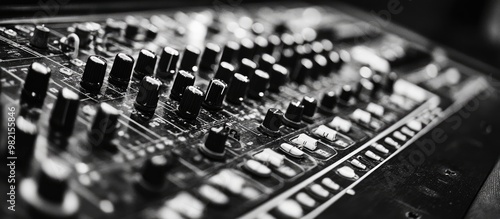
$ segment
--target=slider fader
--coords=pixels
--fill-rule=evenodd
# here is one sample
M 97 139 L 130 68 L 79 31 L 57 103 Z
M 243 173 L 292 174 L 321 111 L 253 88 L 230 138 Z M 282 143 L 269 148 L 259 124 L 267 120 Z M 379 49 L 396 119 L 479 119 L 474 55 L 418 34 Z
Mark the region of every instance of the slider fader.
M 298 4 L 294 6 L 270 6 L 250 5 L 229 10 L 206 8 L 190 8 L 133 13 L 49 18 L 42 23 L 34 19 L 0 21 L 1 113 L 15 112 L 15 143 L 0 147 L 1 158 L 16 157 L 15 184 L 0 180 L 1 188 L 13 188 L 15 203 L 3 201 L 0 218 L 190 218 L 384 218 L 431 218 L 462 217 L 500 151 L 481 142 L 492 142 L 497 130 L 484 128 L 496 122 L 497 118 L 486 119 L 490 112 L 498 112 L 498 81 L 474 66 L 467 65 L 466 59 L 397 27 L 380 27 L 365 21 L 366 15 L 348 7 Z M 461 202 L 450 202 L 447 198 L 460 194 Z M 7 178 L 13 172 L 3 167 L 0 173 Z M 444 169 L 454 170 L 455 175 L 444 174 Z

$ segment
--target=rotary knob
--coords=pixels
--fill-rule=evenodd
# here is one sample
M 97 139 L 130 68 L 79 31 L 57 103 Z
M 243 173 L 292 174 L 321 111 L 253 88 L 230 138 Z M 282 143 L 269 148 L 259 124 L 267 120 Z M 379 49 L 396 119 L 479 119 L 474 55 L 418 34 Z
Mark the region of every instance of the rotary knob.
M 394 87 L 395 83 L 398 79 L 398 75 L 394 72 L 390 72 L 387 76 L 385 81 L 384 90 L 388 93 L 392 93 L 394 91 Z
M 353 94 L 353 93 L 352 89 L 350 85 L 343 85 L 340 92 L 339 99 L 339 103 L 340 103 L 344 105 L 348 105 L 349 102 Z
M 25 103 L 31 106 L 38 108 L 42 107 L 46 95 L 51 74 L 51 70 L 43 64 L 37 62 L 33 62 L 30 66 L 27 74 L 23 88 L 21 92 L 21 104 Z
M 356 87 L 355 96 L 360 100 L 367 100 L 371 98 L 373 92 L 374 86 L 372 82 L 365 78 L 361 78 Z
M 214 77 L 214 78 L 219 79 L 227 84 L 230 84 L 231 80 L 234 75 L 234 66 L 227 62 L 223 61 L 224 62 L 221 62 L 218 68 Z
M 218 45 L 211 43 L 207 43 L 207 44 L 203 53 L 201 57 L 199 66 L 201 70 L 213 70 L 213 66 L 216 62 L 217 55 L 219 54 L 221 49 L 220 48 Z
M 38 48 L 45 49 L 47 48 L 48 44 L 48 39 L 50 32 L 50 30 L 46 27 L 42 25 L 37 25 L 34 30 L 30 40 L 30 45 Z
M 298 66 L 295 71 L 293 75 L 291 75 L 291 79 L 299 84 L 303 84 L 304 83 L 307 76 L 309 76 L 310 73 L 313 66 L 313 63 L 308 59 L 304 59 L 306 58 L 302 59 L 301 60 L 299 64 L 298 62 Z
M 268 54 L 263 54 L 260 58 L 258 64 L 258 68 L 266 72 L 270 72 L 271 71 L 273 66 L 276 62 L 275 58 Z
M 255 70 L 255 72 L 251 78 L 249 84 L 249 88 L 247 94 L 248 97 L 254 99 L 258 100 L 263 98 L 262 97 L 265 95 L 265 91 L 268 89 L 269 85 L 270 78 L 269 74 L 263 71 L 259 70 Z
M 171 78 L 175 75 L 176 71 L 176 68 L 179 57 L 179 52 L 176 50 L 170 47 L 165 47 L 162 52 L 159 62 L 157 67 L 156 76 L 163 79 L 167 79 Z
M 226 97 L 226 101 L 233 104 L 237 104 L 238 105 L 242 103 L 245 97 L 245 95 L 248 89 L 249 83 L 249 78 L 245 76 L 238 73 L 235 73 L 233 78 L 228 88 L 227 96 Z
M 106 103 L 101 103 L 98 108 L 90 129 L 88 133 L 88 140 L 92 147 L 108 150 L 112 150 L 114 152 L 116 148 L 112 147 L 110 143 L 114 138 L 117 131 L 118 125 L 118 120 L 120 113 L 117 109 L 110 105 Z
M 147 115 L 152 115 L 156 109 L 159 97 L 160 88 L 163 83 L 159 80 L 149 76 L 145 76 L 142 80 L 139 86 L 139 90 L 135 101 L 134 106 L 137 110 Z
M 259 130 L 265 134 L 272 136 L 278 136 L 279 134 L 279 130 L 282 125 L 282 119 L 283 115 L 282 111 L 279 110 L 274 108 L 270 108 L 267 112 L 265 117 L 263 121 L 259 127 Z
M 322 55 L 318 55 L 320 54 L 316 55 L 315 54 L 313 61 L 313 66 L 311 72 L 311 78 L 315 80 L 318 79 L 320 75 L 328 75 L 326 72 L 330 71 L 328 70 L 327 69 L 327 59 Z
M 304 96 L 300 104 L 304 106 L 303 113 L 303 120 L 307 122 L 313 122 L 313 118 L 316 112 L 317 108 L 317 101 L 315 98 L 307 96 Z
M 295 101 L 290 103 L 285 113 L 283 118 L 283 122 L 284 124 L 293 128 L 298 128 L 302 125 L 301 122 L 304 109 L 304 106 L 299 101 Z
M 185 48 L 179 67 L 179 70 L 182 70 L 196 72 L 198 69 L 197 65 L 199 54 L 200 56 L 200 50 L 193 46 L 189 45 Z
M 245 38 L 240 43 L 240 48 L 238 54 L 238 60 L 246 59 L 253 60 L 255 53 L 255 46 L 251 39 Z
M 257 67 L 257 66 L 254 62 L 249 59 L 245 58 L 243 58 L 242 60 L 241 58 L 241 63 L 239 63 L 239 67 L 238 72 L 239 73 L 246 76 L 250 78 L 252 77 L 254 72 Z
M 138 184 L 144 189 L 151 192 L 156 191 L 160 191 L 164 189 L 167 184 L 167 180 L 166 175 L 169 170 L 173 167 L 175 163 L 175 159 L 171 153 L 165 153 L 165 154 L 153 156 L 145 161 L 140 171 L 138 179 Z
M 195 79 L 194 75 L 188 72 L 180 69 L 175 79 L 170 92 L 170 98 L 174 100 L 180 101 L 183 97 L 183 94 L 185 90 L 188 86 L 194 85 Z
M 118 53 L 115 58 L 113 65 L 110 71 L 108 81 L 112 84 L 119 87 L 126 88 L 128 85 L 132 74 L 132 70 L 134 63 L 134 59 L 130 56 L 126 54 L 122 53 Z
M 240 48 L 239 44 L 233 41 L 229 41 L 224 48 L 221 57 L 220 62 L 225 62 L 232 63 L 232 62 L 237 55 Z
M 81 78 L 80 84 L 82 88 L 91 93 L 98 93 L 102 86 L 104 79 L 106 71 L 107 66 L 106 61 L 104 58 L 97 56 L 90 56 L 87 61 L 83 74 Z
M 23 158 L 16 161 L 17 166 L 16 167 L 19 171 L 25 174 L 29 171 L 30 164 L 34 154 L 35 148 L 35 142 L 39 132 L 36 123 L 28 118 L 23 116 L 19 116 L 16 120 L 16 139 L 15 143 L 16 147 L 16 155 Z
M 320 107 L 319 108 L 322 113 L 329 115 L 333 114 L 333 111 L 338 101 L 337 96 L 334 91 L 330 91 L 330 92 L 325 93 L 322 98 L 320 103 Z
M 224 159 L 226 143 L 228 136 L 228 134 L 224 127 L 212 127 L 209 131 L 204 144 L 200 145 L 199 150 L 206 156 L 213 159 L 220 160 Z
M 204 97 L 204 93 L 198 88 L 194 86 L 188 86 L 185 90 L 182 99 L 179 104 L 177 112 L 179 116 L 185 119 L 192 120 L 196 119 L 199 113 Z
M 277 93 L 281 92 L 280 91 L 280 87 L 284 85 L 287 81 L 288 77 L 288 70 L 284 67 L 278 64 L 274 64 L 270 72 L 269 71 L 270 81 L 269 91 Z
M 142 80 L 145 76 L 153 76 L 157 58 L 154 52 L 144 49 L 142 49 L 139 54 L 134 70 L 134 77 L 135 77 Z
M 205 99 L 203 104 L 207 109 L 212 110 L 219 110 L 223 107 L 223 102 L 226 92 L 227 85 L 221 80 L 217 79 L 212 79 L 208 87 Z
M 72 91 L 67 88 L 62 88 L 58 93 L 58 95 L 50 116 L 49 122 L 50 126 L 50 131 L 54 133 L 59 133 L 65 136 L 69 136 L 72 134 L 79 107 L 79 95 Z

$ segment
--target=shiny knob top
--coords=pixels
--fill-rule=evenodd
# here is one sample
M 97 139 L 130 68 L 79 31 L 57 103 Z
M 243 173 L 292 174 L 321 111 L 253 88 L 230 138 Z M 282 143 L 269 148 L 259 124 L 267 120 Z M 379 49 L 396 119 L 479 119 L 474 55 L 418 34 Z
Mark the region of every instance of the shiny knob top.
M 256 70 L 253 76 L 251 77 L 247 94 L 249 98 L 256 99 L 261 99 L 264 95 L 269 86 L 270 77 L 268 73 L 265 72 L 260 70 Z
M 127 87 L 129 83 L 131 75 L 132 75 L 132 70 L 134 63 L 134 59 L 130 56 L 126 54 L 122 53 L 118 53 L 115 57 L 115 59 L 112 67 L 110 71 L 108 80 L 109 82 L 110 83 L 119 87 Z
M 81 80 L 80 84 L 82 88 L 83 88 L 87 91 L 93 93 L 98 93 L 103 83 L 104 78 L 105 76 L 107 65 L 105 59 L 101 57 L 95 56 L 90 56 L 87 61 Z
M 52 109 L 51 116 L 49 121 L 50 125 L 50 130 L 56 132 L 60 133 L 65 136 L 68 136 L 72 134 L 79 106 L 79 95 L 72 91 L 67 88 L 62 88 L 59 92 L 55 103 Z
M 232 62 L 237 55 L 238 52 L 240 48 L 239 44 L 233 41 L 229 41 L 224 48 L 222 54 L 220 61 L 221 62 L 225 62 L 232 63 Z
M 170 47 L 165 47 L 162 51 L 162 53 L 157 67 L 156 76 L 163 79 L 167 79 L 171 78 L 175 75 L 177 66 L 177 64 L 179 57 L 179 52 L 176 50 Z
M 195 79 L 194 75 L 191 73 L 180 69 L 175 79 L 170 92 L 170 98 L 177 101 L 181 100 L 186 87 L 193 85 L 194 85 Z
M 226 101 L 233 104 L 241 104 L 243 101 L 249 85 L 249 81 L 248 77 L 245 76 L 238 73 L 235 73 L 233 78 L 230 84 L 229 85 L 227 94 Z
M 134 69 L 134 77 L 139 78 L 137 79 L 142 79 L 146 76 L 153 76 L 155 68 L 157 58 L 154 52 L 145 49 L 141 49 Z
M 310 118 L 314 117 L 317 107 L 317 101 L 315 98 L 307 96 L 304 96 L 300 104 L 304 106 L 303 115 L 304 117 L 309 118 Z
M 50 32 L 50 30 L 46 27 L 41 25 L 37 25 L 34 30 L 33 33 L 33 34 L 30 40 L 30 45 L 31 45 L 38 48 L 45 49 L 47 48 L 48 44 L 48 39 Z
M 214 78 L 219 79 L 228 84 L 230 83 L 232 78 L 234 75 L 234 66 L 227 62 L 223 61 L 224 62 L 221 62 L 214 77 Z
M 300 122 L 301 122 L 304 109 L 304 106 L 300 104 L 302 103 L 299 101 L 294 101 L 289 104 L 284 116 L 284 123 L 289 126 L 296 128 L 298 128 L 299 125 L 300 127 Z
M 191 120 L 196 119 L 199 113 L 204 97 L 203 98 L 204 93 L 198 88 L 194 86 L 188 86 L 185 90 L 182 99 L 179 104 L 178 109 L 178 115 L 183 118 L 186 119 Z
M 118 126 L 118 120 L 120 113 L 117 109 L 110 105 L 106 103 L 101 103 L 98 107 L 97 112 L 95 116 L 92 124 L 88 133 L 88 140 L 91 145 L 97 147 L 105 147 L 115 136 Z
M 211 43 L 207 43 L 207 44 L 203 53 L 201 57 L 199 67 L 203 70 L 212 70 L 213 68 L 213 66 L 216 62 L 217 55 L 219 54 L 221 49 L 220 48 L 218 45 Z
M 26 103 L 27 104 L 39 108 L 42 106 L 47 93 L 48 85 L 51 74 L 51 70 L 43 64 L 37 62 L 33 62 L 30 66 L 27 74 L 23 88 L 21 92 L 21 100 L 20 100 L 22 104 Z
M 329 114 L 333 113 L 333 109 L 334 109 L 337 103 L 337 95 L 332 91 L 325 93 L 322 98 L 320 104 L 320 109 L 322 113 Z
M 199 54 L 200 56 L 200 50 L 193 46 L 189 45 L 185 48 L 179 67 L 179 70 L 182 70 L 196 72 L 198 69 L 197 65 Z
M 210 110 L 217 110 L 221 109 L 223 105 L 223 101 L 226 93 L 226 89 L 227 85 L 222 80 L 216 79 L 212 79 L 207 89 L 207 91 L 204 103 L 205 108 L 209 109 Z
M 258 64 L 258 68 L 266 72 L 270 72 L 273 66 L 276 62 L 275 58 L 268 54 L 263 54 L 260 58 Z
M 251 78 L 257 67 L 257 66 L 254 62 L 249 59 L 245 58 L 243 58 L 242 60 L 241 58 L 241 62 L 239 65 L 238 73 L 239 73 L 248 77 Z
M 155 111 L 158 102 L 160 89 L 162 82 L 154 77 L 147 76 L 142 79 L 139 86 L 139 89 L 134 105 L 137 110 L 147 113 L 151 113 Z
M 265 117 L 259 128 L 260 130 L 266 134 L 272 135 L 276 135 L 279 134 L 279 130 L 282 125 L 282 120 L 283 112 L 279 110 L 274 108 L 270 108 L 267 112 Z
M 287 81 L 288 77 L 288 70 L 284 67 L 278 64 L 274 64 L 269 74 L 270 78 L 270 83 L 269 90 L 272 92 L 276 92 L 276 93 L 280 91 L 280 87 L 284 85 Z

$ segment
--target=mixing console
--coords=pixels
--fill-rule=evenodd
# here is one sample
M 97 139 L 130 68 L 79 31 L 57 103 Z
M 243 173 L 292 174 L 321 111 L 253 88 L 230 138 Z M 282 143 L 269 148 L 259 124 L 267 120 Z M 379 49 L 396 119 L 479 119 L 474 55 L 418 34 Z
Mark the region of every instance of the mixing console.
M 496 132 L 487 117 L 498 110 L 497 80 L 447 56 L 449 52 L 426 41 L 409 39 L 399 28 L 387 30 L 372 22 L 366 22 L 350 8 L 300 5 L 293 6 L 250 6 L 238 8 L 203 8 L 75 17 L 57 17 L 40 20 L 5 20 L 0 22 L 0 57 L 3 115 L 3 137 L 1 154 L 6 163 L 14 161 L 15 183 L 2 179 L 0 185 L 16 198 L 14 203 L 4 200 L 0 218 L 299 218 L 368 217 L 375 215 L 404 218 L 463 216 L 498 155 L 498 150 L 482 143 L 490 141 Z M 14 171 L 2 167 L 2 177 L 8 178 Z

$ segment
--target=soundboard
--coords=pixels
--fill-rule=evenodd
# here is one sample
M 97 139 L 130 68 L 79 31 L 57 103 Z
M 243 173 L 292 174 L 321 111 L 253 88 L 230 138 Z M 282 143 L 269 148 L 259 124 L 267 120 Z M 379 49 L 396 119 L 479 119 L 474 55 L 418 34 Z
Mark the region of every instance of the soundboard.
M 142 12 L 11 20 L 0 20 L 0 50 L 2 122 L 2 164 L 0 185 L 7 201 L 2 201 L 1 218 L 266 218 L 462 218 L 499 156 L 495 113 L 499 110 L 498 81 L 489 69 L 397 26 L 374 22 L 370 15 L 342 5 L 291 4 L 283 5 L 256 5 L 171 9 Z

